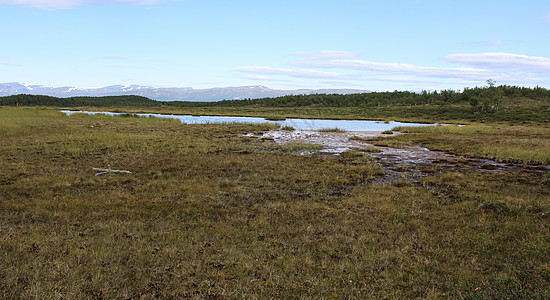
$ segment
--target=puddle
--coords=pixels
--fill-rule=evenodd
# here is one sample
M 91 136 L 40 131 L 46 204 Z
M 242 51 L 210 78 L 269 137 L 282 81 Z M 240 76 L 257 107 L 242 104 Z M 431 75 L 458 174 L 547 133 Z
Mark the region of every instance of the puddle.
M 292 131 L 274 130 L 265 133 L 260 137 L 273 139 L 275 142 L 279 143 L 298 142 L 309 143 L 323 146 L 322 152 L 338 154 L 346 151 L 364 147 L 369 144 L 360 140 L 382 135 L 381 131 L 364 131 L 328 132 L 322 132 L 314 130 L 296 130 Z
M 488 159 L 470 158 L 438 151 L 432 151 L 422 146 L 410 146 L 403 149 L 376 146 L 382 152 L 366 154 L 377 159 L 377 163 L 386 171 L 386 175 L 374 180 L 375 183 L 386 183 L 405 178 L 414 182 L 419 178 L 439 173 L 451 171 L 463 171 L 467 170 L 479 172 L 491 172 L 496 173 L 506 171 L 535 173 L 544 174 L 550 170 L 550 166 L 532 166 L 514 163 L 503 163 Z M 388 136 L 379 132 L 362 132 L 358 131 L 336 132 L 322 132 L 311 130 L 299 130 L 291 131 L 273 130 L 256 137 L 272 139 L 276 143 L 300 142 L 320 145 L 324 148 L 320 152 L 336 156 L 345 151 L 355 150 L 371 146 L 373 145 L 364 139 L 380 136 Z

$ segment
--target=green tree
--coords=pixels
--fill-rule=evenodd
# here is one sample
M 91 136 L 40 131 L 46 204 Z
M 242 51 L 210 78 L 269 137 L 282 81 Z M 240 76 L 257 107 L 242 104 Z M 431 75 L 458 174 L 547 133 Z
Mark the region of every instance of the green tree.
M 495 112 L 499 110 L 502 104 L 503 96 L 503 92 L 502 88 L 496 86 L 496 81 L 491 79 L 487 80 L 488 87 L 485 91 L 484 96 L 483 105 L 486 112 Z

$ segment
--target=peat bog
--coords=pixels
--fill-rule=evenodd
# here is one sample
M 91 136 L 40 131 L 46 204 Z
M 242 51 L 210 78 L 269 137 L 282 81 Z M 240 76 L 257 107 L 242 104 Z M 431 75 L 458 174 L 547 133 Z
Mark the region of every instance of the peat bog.
M 300 141 L 279 143 L 267 133 L 277 128 L 271 124 L 186 125 L 170 119 L 93 116 L 78 114 L 68 117 L 55 109 L 0 107 L 0 299 L 59 298 L 268 298 L 550 298 L 550 176 L 546 168 L 550 160 L 550 129 L 548 124 L 476 123 L 465 127 L 397 128 L 402 134 L 345 137 L 362 145 L 335 155 L 323 151 L 323 146 Z M 425 147 L 462 157 L 453 162 L 444 156 L 432 160 L 430 165 L 400 164 L 399 159 L 384 163 L 384 151 L 406 149 Z M 517 168 L 485 171 L 467 167 L 469 158 L 516 164 Z M 133 173 L 96 175 L 92 169 L 110 166 Z M 346 133 L 334 131 L 325 134 L 341 135 Z M 383 180 L 389 174 L 397 174 L 390 180 Z

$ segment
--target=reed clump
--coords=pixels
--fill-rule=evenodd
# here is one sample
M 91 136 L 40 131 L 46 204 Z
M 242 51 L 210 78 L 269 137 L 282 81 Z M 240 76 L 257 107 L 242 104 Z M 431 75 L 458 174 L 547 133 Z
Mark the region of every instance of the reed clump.
M 334 133 L 345 132 L 345 130 L 335 127 L 336 128 L 325 128 L 317 130 L 320 132 L 332 132 Z

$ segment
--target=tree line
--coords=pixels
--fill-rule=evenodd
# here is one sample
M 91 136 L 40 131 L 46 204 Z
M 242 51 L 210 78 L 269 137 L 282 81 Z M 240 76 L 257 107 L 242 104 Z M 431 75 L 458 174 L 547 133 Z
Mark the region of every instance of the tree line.
M 40 95 L 30 95 L 24 94 L 0 97 L 0 105 L 7 106 L 45 106 L 68 107 L 95 106 L 102 107 L 116 106 L 123 107 L 148 107 L 155 106 L 178 107 L 239 107 L 248 106 L 271 107 L 293 107 L 306 106 L 329 107 L 365 107 L 388 106 L 435 105 L 469 104 L 474 111 L 482 113 L 494 112 L 500 110 L 504 98 L 509 98 L 519 102 L 523 98 L 536 99 L 550 102 L 550 90 L 540 87 L 531 88 L 506 85 L 497 86 L 493 80 L 487 80 L 488 85 L 484 87 L 466 88 L 462 91 L 451 90 L 412 92 L 408 91 L 376 92 L 341 95 L 337 94 L 290 95 L 272 98 L 249 99 L 239 100 L 225 100 L 212 102 L 174 101 L 156 101 L 146 97 L 129 95 L 119 96 L 89 97 L 76 97 L 62 98 Z
M 462 91 L 451 90 L 412 92 L 407 91 L 377 92 L 344 95 L 333 94 L 292 95 L 273 98 L 250 99 L 240 100 L 227 100 L 216 102 L 198 104 L 204 106 L 249 106 L 282 107 L 309 106 L 344 107 L 360 107 L 415 105 L 443 105 L 450 104 L 469 103 L 473 107 L 488 110 L 486 111 L 498 110 L 500 102 L 505 97 L 521 99 L 522 98 L 538 99 L 550 101 L 550 90 L 540 87 L 531 88 L 505 85 L 495 86 L 493 81 L 489 80 L 490 84 L 486 87 L 466 88 Z
M 94 106 L 103 107 L 115 106 L 146 107 L 155 106 L 159 105 L 159 102 L 146 97 L 130 95 L 118 96 L 88 97 L 84 96 L 80 97 L 74 97 L 62 98 L 43 95 L 20 94 L 8 96 L 0 97 L 0 105 L 5 106 L 44 106 L 67 107 Z

